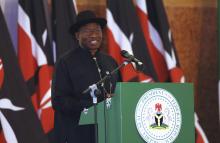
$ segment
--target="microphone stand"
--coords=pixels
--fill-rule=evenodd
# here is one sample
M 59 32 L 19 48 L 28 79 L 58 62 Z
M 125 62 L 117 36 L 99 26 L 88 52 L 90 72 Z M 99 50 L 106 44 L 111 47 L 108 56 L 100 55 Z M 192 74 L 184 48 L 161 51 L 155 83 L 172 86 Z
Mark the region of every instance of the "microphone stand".
M 104 76 L 101 80 L 94 84 L 93 84 L 87 88 L 87 89 L 82 92 L 84 94 L 88 93 L 89 91 L 90 93 L 90 94 L 93 100 L 94 110 L 94 116 L 95 132 L 95 143 L 98 143 L 98 129 L 97 114 L 97 97 L 96 95 L 100 94 L 100 90 L 96 87 L 98 86 L 105 82 L 105 80 L 106 80 L 112 77 L 112 75 L 113 75 L 121 68 L 125 66 L 131 62 L 131 60 L 127 60 L 129 61 L 125 61 L 121 64 L 115 69 L 110 73 Z
M 100 80 L 96 83 L 90 86 L 85 90 L 81 93 L 85 94 L 91 91 L 91 88 L 90 87 L 94 85 L 99 86 L 100 85 L 106 80 L 112 77 L 112 75 L 113 75 L 121 68 L 125 66 L 131 62 L 132 61 L 129 60 L 125 61 L 121 64 L 115 69 L 110 73 L 106 75 Z
M 100 92 L 99 91 L 96 84 L 92 84 L 94 85 L 89 86 L 90 92 L 90 94 L 93 100 L 94 110 L 94 117 L 95 131 L 95 143 L 98 143 L 98 129 L 97 114 L 97 98 L 96 94 L 99 94 L 96 92 Z

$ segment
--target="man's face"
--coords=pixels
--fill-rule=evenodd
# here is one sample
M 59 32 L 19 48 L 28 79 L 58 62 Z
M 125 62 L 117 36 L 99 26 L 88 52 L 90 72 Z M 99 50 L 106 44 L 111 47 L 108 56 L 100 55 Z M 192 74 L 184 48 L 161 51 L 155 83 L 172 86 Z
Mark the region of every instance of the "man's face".
M 87 48 L 93 53 L 95 53 L 99 48 L 101 44 L 102 40 L 102 30 L 99 24 L 95 23 L 91 23 L 87 24 L 81 27 L 77 33 L 76 32 L 76 37 L 79 41 L 79 44 L 83 47 Z

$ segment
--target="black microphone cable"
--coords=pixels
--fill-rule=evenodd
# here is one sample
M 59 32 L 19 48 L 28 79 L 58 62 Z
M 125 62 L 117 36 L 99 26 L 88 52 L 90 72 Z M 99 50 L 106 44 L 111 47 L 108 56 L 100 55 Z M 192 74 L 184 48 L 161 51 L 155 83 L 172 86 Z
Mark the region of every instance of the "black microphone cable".
M 104 111 L 104 124 L 105 138 L 105 143 L 107 143 L 107 125 L 106 118 L 107 120 L 106 113 L 106 108 L 105 103 L 107 96 L 106 96 L 108 93 L 106 89 L 105 88 L 104 83 L 102 83 L 101 86 L 103 90 L 104 94 L 103 92 L 104 96 L 104 100 L 103 104 L 104 108 L 103 107 Z M 98 64 L 96 57 L 93 57 L 94 62 L 95 60 L 96 67 L 97 67 L 100 79 L 101 81 L 102 79 L 101 69 L 100 66 Z

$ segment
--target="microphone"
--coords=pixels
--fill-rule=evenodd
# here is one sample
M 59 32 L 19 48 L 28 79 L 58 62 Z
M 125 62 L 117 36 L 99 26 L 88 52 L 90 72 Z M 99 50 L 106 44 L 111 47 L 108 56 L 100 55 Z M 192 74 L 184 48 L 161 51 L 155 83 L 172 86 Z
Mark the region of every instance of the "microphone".
M 125 59 L 126 58 L 131 61 L 136 63 L 137 65 L 142 66 L 143 64 L 140 60 L 136 59 L 133 55 L 129 54 L 126 50 L 121 50 L 121 57 L 122 55 Z

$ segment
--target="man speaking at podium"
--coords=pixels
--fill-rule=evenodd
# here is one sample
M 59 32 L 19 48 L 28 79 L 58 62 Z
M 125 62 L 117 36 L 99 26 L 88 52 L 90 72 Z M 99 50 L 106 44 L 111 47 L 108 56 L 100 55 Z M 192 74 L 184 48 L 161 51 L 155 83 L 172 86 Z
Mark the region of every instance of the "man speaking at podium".
M 97 82 L 103 78 L 107 74 L 117 67 L 117 63 L 113 59 L 113 58 L 101 52 L 100 49 L 103 38 L 102 30 L 106 25 L 107 21 L 103 18 L 99 18 L 91 11 L 83 11 L 78 14 L 75 23 L 71 26 L 70 30 L 72 35 L 75 36 L 78 41 L 78 47 L 74 47 L 66 54 L 59 59 L 56 64 L 55 72 L 52 83 L 52 105 L 55 111 L 55 123 L 54 127 L 55 131 L 55 136 L 57 143 L 83 143 L 92 131 L 86 131 L 86 129 L 81 128 L 80 129 L 78 125 L 80 117 L 81 112 L 86 108 L 92 106 L 92 99 L 89 93 L 83 94 L 82 92 L 86 89 L 91 85 Z M 104 85 L 97 87 L 101 90 L 101 94 L 98 97 L 98 102 L 102 101 L 106 96 L 109 93 L 113 92 L 117 81 L 121 81 L 120 74 L 116 72 L 111 78 L 104 82 Z

